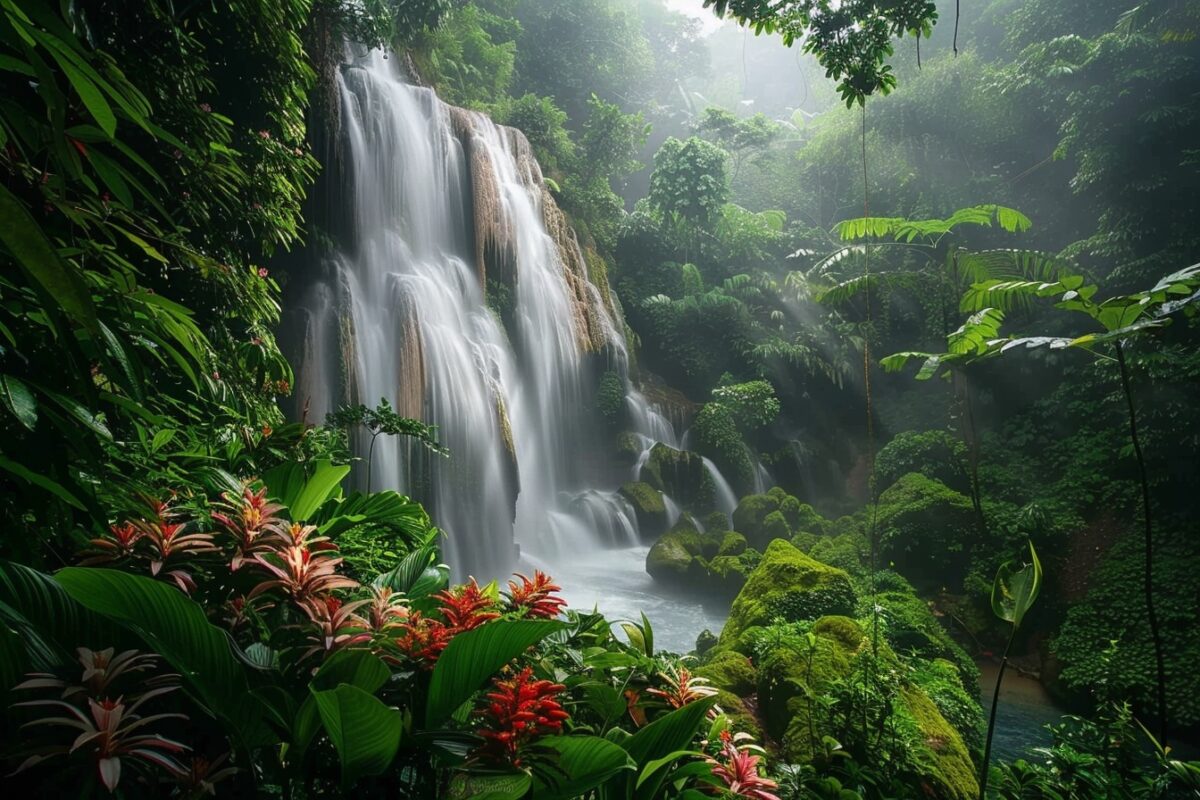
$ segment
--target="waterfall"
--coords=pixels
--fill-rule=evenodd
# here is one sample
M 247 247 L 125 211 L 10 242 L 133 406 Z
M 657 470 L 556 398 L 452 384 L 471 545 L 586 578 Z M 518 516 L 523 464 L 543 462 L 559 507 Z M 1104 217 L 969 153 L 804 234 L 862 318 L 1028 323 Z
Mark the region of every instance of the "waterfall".
M 587 274 L 586 262 L 573 233 L 549 194 L 525 136 L 476 113 L 445 105 L 432 90 L 407 83 L 397 72 L 396 59 L 375 51 L 350 58 L 337 74 L 340 119 L 321 199 L 336 223 L 315 246 L 294 287 L 284 338 L 297 369 L 295 414 L 317 423 L 342 404 L 390 402 L 399 413 L 434 425 L 451 456 L 440 458 L 407 439 L 382 437 L 375 443 L 370 487 L 402 490 L 422 500 L 446 535 L 442 550 L 457 579 L 503 577 L 522 559 L 576 558 L 589 550 L 639 547 L 635 510 L 615 489 L 626 479 L 601 462 L 600 420 L 589 417 L 596 376 L 604 367 L 615 370 L 627 386 L 626 409 L 647 455 L 656 442 L 680 445 L 673 424 L 630 383 L 622 324 Z M 351 445 L 361 460 L 370 452 L 368 434 L 358 433 Z M 369 469 L 360 460 L 350 479 L 364 489 Z

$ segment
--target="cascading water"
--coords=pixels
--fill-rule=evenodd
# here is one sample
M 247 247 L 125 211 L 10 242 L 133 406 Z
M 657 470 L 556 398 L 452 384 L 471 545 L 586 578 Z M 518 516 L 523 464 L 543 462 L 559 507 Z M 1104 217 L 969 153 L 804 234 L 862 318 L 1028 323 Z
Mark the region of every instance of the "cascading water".
M 639 608 L 667 610 L 644 570 L 645 546 L 639 539 L 635 511 L 615 488 L 627 478 L 605 474 L 589 455 L 598 452 L 598 421 L 586 418 L 596 367 L 605 363 L 626 381 L 628 417 L 647 454 L 656 442 L 680 446 L 674 426 L 628 382 L 624 337 L 596 287 L 589 282 L 579 246 L 547 191 L 525 138 L 479 114 L 445 106 L 431 90 L 406 83 L 386 55 L 374 50 L 345 64 L 338 75 L 340 119 L 332 184 L 324 200 L 342 220 L 294 303 L 292 349 L 297 367 L 297 409 L 316 422 L 342 404 L 390 401 L 400 414 L 436 424 L 450 458 L 435 457 L 409 441 L 382 438 L 375 443 L 372 465 L 358 464 L 353 478 L 358 485 L 405 490 L 425 502 L 438 525 L 447 531 L 444 554 L 457 579 L 501 577 L 522 561 L 549 566 L 564 584 L 585 592 L 567 599 L 589 605 L 601 597 Z M 691 634 L 713 621 L 695 608 L 667 615 Z M 723 478 L 718 480 L 722 510 L 731 510 Z M 360 457 L 370 453 L 365 435 L 354 444 Z

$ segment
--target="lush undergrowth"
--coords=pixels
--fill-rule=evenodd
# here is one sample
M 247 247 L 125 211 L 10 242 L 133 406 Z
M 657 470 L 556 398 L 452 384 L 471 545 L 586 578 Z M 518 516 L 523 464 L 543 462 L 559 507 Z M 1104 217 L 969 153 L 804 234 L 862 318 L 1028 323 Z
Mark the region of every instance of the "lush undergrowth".
M 754 44 L 735 67 L 697 24 L 650 0 L 247 0 L 229 3 L 0 0 L 0 753 L 8 791 L 36 796 L 538 798 L 1054 799 L 1200 797 L 1200 763 L 1177 760 L 1166 744 L 1200 729 L 1196 549 L 1200 272 L 1195 255 L 1197 17 L 1187 3 L 991 2 L 962 29 L 973 51 L 954 59 L 934 2 L 824 3 L 705 2 L 806 51 L 794 64 L 824 71 L 835 83 L 803 96 L 754 94 L 748 74 L 765 66 Z M 682 655 L 656 648 L 653 623 L 567 608 L 549 575 L 453 585 L 439 555 L 442 533 L 420 504 L 394 491 L 348 491 L 351 430 L 409 437 L 440 453 L 435 430 L 381 406 L 346 406 L 322 424 L 286 420 L 277 405 L 296 379 L 273 338 L 289 273 L 283 251 L 328 235 L 304 211 L 328 145 L 329 99 L 344 39 L 394 47 L 449 102 L 484 111 L 524 132 L 581 242 L 589 279 L 624 327 L 639 388 L 669 417 L 691 428 L 686 450 L 657 444 L 621 491 L 650 547 L 645 569 L 668 591 L 730 609 L 729 622 Z M 974 655 L 1022 658 L 1072 711 L 1025 760 L 994 760 Z M 595 376 L 607 447 L 593 458 L 628 472 L 642 454 L 628 417 L 623 373 Z M 892 37 L 949 45 L 924 68 L 897 56 Z M 739 498 L 726 516 L 708 458 Z

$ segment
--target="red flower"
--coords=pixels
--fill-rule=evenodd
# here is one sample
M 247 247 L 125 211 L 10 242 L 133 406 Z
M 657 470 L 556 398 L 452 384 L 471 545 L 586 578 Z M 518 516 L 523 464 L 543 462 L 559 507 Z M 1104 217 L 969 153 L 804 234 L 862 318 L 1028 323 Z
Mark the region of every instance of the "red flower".
M 520 587 L 513 581 L 509 580 L 508 606 L 511 611 L 524 610 L 526 617 L 552 619 L 557 617 L 566 603 L 562 598 L 551 593 L 562 590 L 549 576 L 539 570 L 535 570 L 533 581 L 519 573 L 514 576 L 521 580 Z
M 726 732 L 722 732 L 722 755 L 726 761 L 713 760 L 712 774 L 724 783 L 729 793 L 737 797 L 751 798 L 755 800 L 779 800 L 778 796 L 767 790 L 778 788 L 776 782 L 759 776 L 757 764 L 762 758 L 745 750 L 738 749 Z
M 320 551 L 310 551 L 306 546 L 289 546 L 269 554 L 269 558 L 256 553 L 253 560 L 274 577 L 257 584 L 247 596 L 248 600 L 275 589 L 281 589 L 297 602 L 338 589 L 346 588 L 351 589 L 360 586 L 357 581 L 337 573 L 338 566 L 343 560 L 339 557 L 332 557 Z
M 536 738 L 551 733 L 561 732 L 562 723 L 570 717 L 556 699 L 556 695 L 565 690 L 565 686 L 546 680 L 532 680 L 532 667 L 526 667 L 508 680 L 497 677 L 493 679 L 494 690 L 486 695 L 487 704 L 476 713 L 482 718 L 479 734 L 488 741 L 481 750 L 482 754 L 519 766 L 521 748 Z
M 457 631 L 434 619 L 429 618 L 414 610 L 409 616 L 407 621 L 399 625 L 406 633 L 396 641 L 396 645 L 404 654 L 419 662 L 422 669 L 432 670 L 437 659 Z
M 115 524 L 110 526 L 108 534 L 89 540 L 93 554 L 84 559 L 80 563 L 85 566 L 113 561 L 133 556 L 135 547 L 138 541 L 143 538 L 144 532 L 128 521 L 119 525 Z
M 501 615 L 493 609 L 496 603 L 483 592 L 473 577 L 470 582 L 451 590 L 444 590 L 433 595 L 441 604 L 439 610 L 449 627 L 459 632 L 473 629 L 486 622 L 497 618 Z
M 298 603 L 316 629 L 310 633 L 309 638 L 312 643 L 301 658 L 320 653 L 327 655 L 341 648 L 350 647 L 370 641 L 371 635 L 366 628 L 367 622 L 355 612 L 370 601 L 366 599 L 344 604 L 340 599 L 330 595 L 316 598 L 305 598 Z

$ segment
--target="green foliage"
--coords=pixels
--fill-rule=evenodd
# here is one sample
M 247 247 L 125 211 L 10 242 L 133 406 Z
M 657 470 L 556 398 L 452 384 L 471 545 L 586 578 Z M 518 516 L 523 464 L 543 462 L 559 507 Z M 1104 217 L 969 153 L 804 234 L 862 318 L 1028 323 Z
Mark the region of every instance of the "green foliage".
M 773 422 L 780 412 L 781 405 L 775 394 L 775 389 L 768 381 L 759 380 L 737 384 L 723 384 L 713 389 L 712 395 L 713 401 L 727 408 L 741 429 L 745 432 L 758 430 Z
M 527 137 L 543 170 L 553 173 L 570 165 L 575 157 L 576 147 L 566 127 L 567 115 L 556 106 L 551 98 L 527 94 L 520 97 L 509 100 L 498 108 L 494 115 L 497 122 L 517 128 Z
M 789 0 L 785 2 L 767 3 L 760 0 L 705 0 L 704 5 L 712 8 L 721 16 L 730 15 L 740 23 L 752 27 L 756 33 L 779 33 L 788 46 L 801 39 L 805 52 L 814 54 L 828 76 L 838 81 L 838 91 L 847 107 L 864 104 L 866 97 L 875 93 L 887 94 L 896 86 L 896 77 L 886 59 L 893 54 L 892 38 L 911 35 L 918 38 L 930 36 L 938 17 L 937 5 L 929 0 L 912 0 L 883 4 L 862 0 L 852 0 L 835 6 L 819 0 Z
M 754 467 L 739 431 L 738 424 L 729 408 L 717 402 L 709 402 L 704 405 L 697 415 L 692 430 L 696 439 L 698 451 L 712 459 L 736 488 L 744 488 L 753 485 Z
M 490 12 L 473 2 L 456 6 L 446 14 L 439 25 L 423 34 L 418 44 L 418 52 L 423 55 L 425 77 L 436 86 L 441 97 L 451 104 L 475 108 L 487 107 L 505 95 L 513 79 L 516 45 L 513 40 L 520 32 L 519 23 Z
M 906 431 L 899 433 L 879 451 L 875 462 L 876 482 L 880 490 L 886 489 L 907 473 L 917 472 L 961 491 L 966 491 L 969 481 L 965 468 L 967 455 L 966 446 L 961 440 L 942 430 L 926 431 Z
M 1089 590 L 1083 601 L 1071 606 L 1051 648 L 1064 664 L 1060 678 L 1065 689 L 1100 702 L 1129 700 L 1137 709 L 1152 709 L 1154 704 L 1154 674 L 1153 653 L 1145 613 L 1145 604 L 1140 592 L 1143 562 L 1138 535 L 1125 534 L 1114 545 L 1091 577 Z M 1156 605 L 1164 634 L 1164 653 L 1168 675 L 1167 698 L 1173 721 L 1186 726 L 1200 719 L 1196 671 L 1190 668 L 1200 653 L 1200 638 L 1193 623 L 1196 572 L 1200 565 L 1183 526 L 1163 527 L 1157 538 L 1155 579 Z
M 605 421 L 611 426 L 615 426 L 620 423 L 625 412 L 625 388 L 623 382 L 618 374 L 612 371 L 607 371 L 601 378 L 596 394 L 596 407 Z
M 895 564 L 895 568 L 910 579 L 926 585 L 955 586 L 960 582 L 965 572 L 975 537 L 973 507 L 968 497 L 956 492 L 940 482 L 918 473 L 907 473 L 881 494 L 878 501 L 877 522 L 880 547 L 883 558 Z
M 653 208 L 691 228 L 710 225 L 728 198 L 727 153 L 712 144 L 694 136 L 684 141 L 671 137 L 664 142 L 654 156 L 654 170 L 651 176 L 649 200 Z
M 1040 591 L 1042 582 L 1042 567 L 1032 543 L 1029 543 L 1030 561 L 1017 570 L 1010 561 L 1000 566 L 996 574 L 991 597 L 991 603 L 994 614 L 1001 619 L 1011 623 L 1014 631 L 1018 630 L 1025 615 L 1033 605 Z

